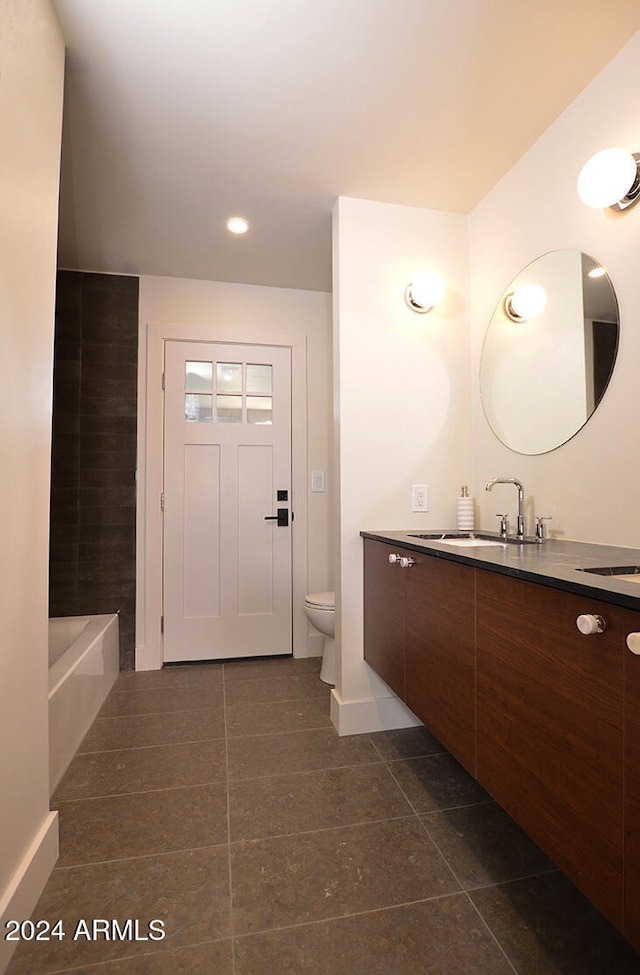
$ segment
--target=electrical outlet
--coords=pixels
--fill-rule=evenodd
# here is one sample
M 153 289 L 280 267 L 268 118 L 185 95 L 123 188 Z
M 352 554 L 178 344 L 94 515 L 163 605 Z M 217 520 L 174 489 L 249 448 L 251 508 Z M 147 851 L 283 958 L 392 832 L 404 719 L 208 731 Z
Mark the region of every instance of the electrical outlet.
M 428 512 L 429 508 L 429 485 L 413 485 L 412 490 L 412 512 Z

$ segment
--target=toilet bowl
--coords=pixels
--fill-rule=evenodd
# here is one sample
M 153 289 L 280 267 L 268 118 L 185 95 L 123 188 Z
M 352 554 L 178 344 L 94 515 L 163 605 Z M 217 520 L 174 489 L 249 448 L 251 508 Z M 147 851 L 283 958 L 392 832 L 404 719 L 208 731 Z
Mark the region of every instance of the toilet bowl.
M 320 679 L 329 684 L 335 685 L 335 591 L 324 592 L 307 594 L 304 601 L 304 609 L 307 617 L 312 625 L 324 635 L 323 660 L 320 673 Z

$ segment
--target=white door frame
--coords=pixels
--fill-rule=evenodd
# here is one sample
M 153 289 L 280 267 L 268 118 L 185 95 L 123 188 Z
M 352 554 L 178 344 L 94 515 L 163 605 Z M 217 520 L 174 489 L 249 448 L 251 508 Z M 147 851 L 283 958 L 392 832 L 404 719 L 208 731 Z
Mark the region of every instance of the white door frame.
M 295 514 L 292 543 L 293 656 L 300 657 L 312 655 L 315 651 L 309 648 L 308 629 L 303 603 L 307 588 L 307 419 L 306 373 L 306 336 L 291 332 L 227 326 L 154 323 L 150 321 L 144 328 L 140 343 L 138 393 L 138 434 L 136 564 L 136 670 L 159 670 L 164 662 L 161 627 L 162 605 L 162 519 L 160 505 L 163 481 L 163 402 L 162 379 L 165 341 L 224 342 L 232 344 L 283 346 L 291 349 L 292 416 L 292 508 Z

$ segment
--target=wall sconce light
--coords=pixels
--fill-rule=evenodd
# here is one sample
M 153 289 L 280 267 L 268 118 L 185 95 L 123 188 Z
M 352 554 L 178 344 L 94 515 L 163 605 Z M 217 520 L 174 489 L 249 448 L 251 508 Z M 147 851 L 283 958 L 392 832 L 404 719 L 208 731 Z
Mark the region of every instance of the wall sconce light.
M 414 311 L 421 314 L 427 313 L 441 301 L 445 292 L 445 283 L 442 277 L 435 272 L 423 272 L 416 275 L 405 291 L 405 299 L 409 307 Z
M 608 207 L 617 211 L 625 210 L 635 204 L 640 195 L 640 177 L 639 173 L 640 153 L 633 154 L 621 148 L 610 148 L 597 153 L 584 165 L 578 177 L 577 188 L 579 196 L 586 205 L 596 208 Z
M 541 313 L 547 303 L 547 292 L 541 285 L 533 283 L 523 285 L 505 297 L 504 302 L 504 309 L 507 316 L 514 322 L 523 323 Z

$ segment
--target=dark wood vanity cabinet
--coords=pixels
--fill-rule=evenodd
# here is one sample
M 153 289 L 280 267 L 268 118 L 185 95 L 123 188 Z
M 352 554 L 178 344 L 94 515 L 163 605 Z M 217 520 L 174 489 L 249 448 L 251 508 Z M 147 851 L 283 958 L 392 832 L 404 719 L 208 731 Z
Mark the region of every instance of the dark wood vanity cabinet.
M 623 877 L 624 815 L 623 659 L 628 611 L 584 597 L 480 570 L 476 573 L 477 601 L 477 777 L 484 786 L 608 918 L 622 929 L 624 912 Z M 575 625 L 580 614 L 599 614 L 608 622 L 605 632 L 584 636 Z
M 475 685 L 473 601 L 473 572 L 463 565 L 365 539 L 364 588 L 364 657 L 367 662 L 471 773 L 475 771 Z M 409 558 L 410 565 L 389 564 L 389 554 Z
M 626 935 L 636 949 L 640 952 L 640 657 L 627 649 L 624 656 L 625 698 L 624 702 L 625 716 L 625 884 Z M 634 620 L 628 632 L 640 632 L 640 613 L 633 613 Z
M 365 539 L 365 659 L 420 718 L 640 952 L 640 657 L 626 648 L 627 633 L 640 631 L 640 612 L 511 576 Z M 576 626 L 578 615 L 600 615 L 606 622 L 605 632 L 583 635 Z M 415 560 L 406 570 L 387 561 L 391 552 Z
M 414 553 L 415 564 L 407 572 L 405 604 L 405 635 L 406 705 L 471 773 L 475 775 L 475 658 L 474 635 L 474 574 L 466 565 Z
M 389 563 L 389 554 L 411 557 L 412 553 L 372 540 L 365 540 L 364 583 L 364 659 L 401 699 L 405 699 L 405 593 L 406 573 L 396 564 Z

